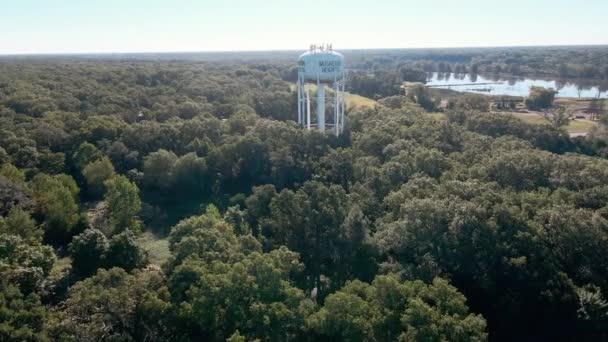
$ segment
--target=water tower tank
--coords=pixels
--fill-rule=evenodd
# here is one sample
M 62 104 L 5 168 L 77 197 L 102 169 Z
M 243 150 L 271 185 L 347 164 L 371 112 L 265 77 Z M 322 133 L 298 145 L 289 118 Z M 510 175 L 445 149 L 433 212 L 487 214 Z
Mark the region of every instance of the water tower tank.
M 323 133 L 328 126 L 338 136 L 344 129 L 345 87 L 345 79 L 344 56 L 340 53 L 332 50 L 331 45 L 327 48 L 311 45 L 310 50 L 300 55 L 297 62 L 298 68 L 298 80 L 297 84 L 298 100 L 298 123 L 309 129 L 315 128 Z M 311 89 L 316 92 L 316 121 L 312 115 L 311 105 L 310 86 L 306 86 L 307 82 L 317 86 Z M 331 104 L 331 114 L 326 118 L 326 103 Z M 332 91 L 326 94 L 325 87 L 329 87 Z
M 298 60 L 298 68 L 300 72 L 302 72 L 306 80 L 326 82 L 332 82 L 337 80 L 341 80 L 344 74 L 344 56 L 336 51 L 330 50 L 318 50 L 318 49 L 303 53 Z

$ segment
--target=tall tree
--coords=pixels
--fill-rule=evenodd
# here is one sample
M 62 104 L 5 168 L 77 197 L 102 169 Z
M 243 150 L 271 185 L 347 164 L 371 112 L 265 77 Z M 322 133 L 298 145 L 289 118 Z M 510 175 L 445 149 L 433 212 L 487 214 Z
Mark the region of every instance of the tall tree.
M 72 266 L 75 273 L 84 277 L 94 274 L 98 268 L 103 266 L 104 262 L 103 258 L 108 248 L 108 241 L 106 237 L 101 231 L 94 229 L 88 229 L 74 238 L 69 245 L 69 251 L 72 258 Z
M 139 219 L 139 213 L 141 209 L 141 201 L 139 195 L 139 190 L 137 186 L 124 176 L 117 176 L 108 180 L 104 183 L 107 190 L 104 198 L 107 203 L 110 224 L 114 232 L 121 232 L 127 229 L 137 232 L 141 229 L 141 223 Z
M 149 186 L 159 189 L 168 189 L 171 184 L 171 175 L 174 165 L 178 158 L 173 152 L 162 149 L 150 154 L 145 158 L 144 167 L 144 182 Z
M 82 171 L 82 173 L 86 180 L 87 184 L 87 189 L 90 194 L 97 197 L 102 195 L 105 191 L 104 182 L 110 179 L 115 175 L 115 171 L 110 159 L 106 157 L 103 157 L 92 162 L 87 164 Z
M 299 253 L 306 267 L 306 288 L 311 291 L 316 288 L 320 298 L 326 286 L 321 282 L 322 273 L 331 276 L 335 270 L 335 262 L 337 249 L 341 241 L 341 232 L 342 224 L 346 215 L 347 199 L 344 189 L 339 185 L 325 186 L 318 182 L 307 182 L 296 192 L 289 190 L 284 190 L 271 200 L 271 213 L 268 223 L 269 230 L 261 232 L 273 246 L 285 245 L 292 250 Z
M 71 237 L 76 224 L 79 218 L 79 206 L 77 201 L 78 187 L 71 177 L 58 175 L 54 176 L 49 176 L 45 174 L 38 174 L 32 181 L 31 185 L 33 192 L 33 198 L 37 208 L 38 213 L 43 216 L 45 224 L 45 235 L 48 240 L 59 242 L 65 242 Z
M 536 110 L 549 109 L 553 104 L 554 98 L 557 93 L 558 92 L 551 88 L 546 88 L 535 86 L 531 86 L 529 94 L 525 101 L 525 105 L 530 109 Z

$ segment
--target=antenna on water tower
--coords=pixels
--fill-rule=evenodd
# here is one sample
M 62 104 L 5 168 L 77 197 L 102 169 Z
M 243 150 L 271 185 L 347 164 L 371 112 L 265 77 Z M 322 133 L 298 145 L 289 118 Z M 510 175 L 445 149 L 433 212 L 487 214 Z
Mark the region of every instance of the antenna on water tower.
M 309 51 L 302 54 L 298 60 L 298 80 L 297 84 L 298 100 L 298 123 L 309 130 L 315 128 L 323 133 L 327 126 L 338 137 L 344 130 L 345 90 L 345 84 L 344 59 L 343 55 L 333 50 L 332 44 L 323 44 L 319 46 L 311 44 Z M 311 112 L 310 83 L 307 87 L 307 81 L 316 83 L 316 121 L 311 123 Z M 326 102 L 332 104 L 332 108 L 331 115 L 326 118 Z M 330 86 L 333 92 L 326 96 L 325 87 Z

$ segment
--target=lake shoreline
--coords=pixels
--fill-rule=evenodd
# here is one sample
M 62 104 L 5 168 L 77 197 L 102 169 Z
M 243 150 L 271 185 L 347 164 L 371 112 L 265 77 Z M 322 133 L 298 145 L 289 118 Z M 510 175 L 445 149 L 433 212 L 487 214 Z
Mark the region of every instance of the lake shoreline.
M 440 73 L 436 72 L 427 74 L 427 81 L 425 85 L 429 88 L 438 89 L 447 89 L 462 93 L 471 93 L 483 95 L 500 96 L 509 96 L 524 97 L 528 95 L 530 87 L 537 86 L 547 88 L 552 88 L 557 91 L 556 98 L 588 99 L 599 98 L 608 98 L 608 82 L 594 82 L 597 80 L 569 79 L 539 79 L 527 77 L 479 74 L 470 74 Z

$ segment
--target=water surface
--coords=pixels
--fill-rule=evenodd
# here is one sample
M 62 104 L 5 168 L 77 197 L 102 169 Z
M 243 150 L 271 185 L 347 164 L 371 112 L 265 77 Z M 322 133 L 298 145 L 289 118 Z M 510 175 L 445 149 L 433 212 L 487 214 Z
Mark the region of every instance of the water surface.
M 527 96 L 531 86 L 539 86 L 547 88 L 552 88 L 558 91 L 556 97 L 593 98 L 593 97 L 608 98 L 608 81 L 579 79 L 575 80 L 555 80 L 539 79 L 523 77 L 494 75 L 490 76 L 466 74 L 442 73 L 435 72 L 427 74 L 427 86 L 450 89 L 457 91 L 493 95 Z

